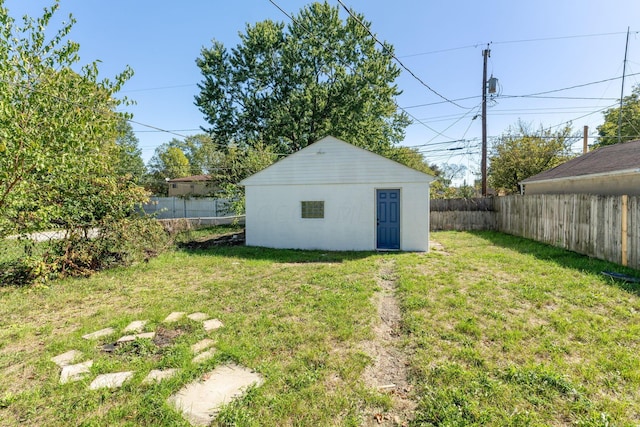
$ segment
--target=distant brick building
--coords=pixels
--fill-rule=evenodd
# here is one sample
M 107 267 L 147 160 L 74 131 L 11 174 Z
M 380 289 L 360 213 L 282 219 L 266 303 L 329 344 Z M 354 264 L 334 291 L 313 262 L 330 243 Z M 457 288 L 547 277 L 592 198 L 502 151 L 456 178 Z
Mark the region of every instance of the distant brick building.
M 210 175 L 197 175 L 172 179 L 167 181 L 169 186 L 168 191 L 168 196 L 172 197 L 173 196 L 198 195 L 203 196 L 209 195 L 218 189 L 214 185 Z

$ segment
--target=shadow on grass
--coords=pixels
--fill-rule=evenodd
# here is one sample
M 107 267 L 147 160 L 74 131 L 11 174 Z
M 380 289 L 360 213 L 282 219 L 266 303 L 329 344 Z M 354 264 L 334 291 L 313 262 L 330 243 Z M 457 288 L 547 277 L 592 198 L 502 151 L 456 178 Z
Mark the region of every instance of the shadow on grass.
M 182 239 L 175 244 L 178 249 L 194 255 L 208 256 L 212 255 L 251 260 L 262 260 L 280 263 L 340 263 L 347 261 L 362 259 L 376 254 L 372 251 L 349 252 L 345 251 L 303 250 L 287 249 L 277 249 L 261 247 L 245 247 L 245 230 L 236 226 L 230 226 L 224 227 L 218 226 L 203 230 L 198 233 L 184 234 Z
M 536 241 L 520 237 L 492 231 L 470 231 L 469 233 L 485 240 L 489 241 L 494 245 L 511 249 L 534 257 L 541 260 L 553 262 L 562 267 L 573 269 L 583 272 L 593 274 L 602 277 L 604 281 L 634 294 L 640 296 L 640 283 L 631 283 L 620 280 L 616 280 L 602 275 L 602 271 L 606 271 L 620 273 L 633 277 L 640 277 L 640 271 L 629 268 L 613 263 L 591 257 Z
M 367 258 L 376 254 L 376 252 L 361 252 L 308 250 L 282 249 L 276 249 L 260 247 L 249 247 L 242 245 L 233 245 L 231 246 L 223 246 L 195 249 L 187 247 L 182 247 L 179 249 L 194 255 L 208 256 L 212 255 L 250 260 L 262 260 L 280 263 L 339 263 Z

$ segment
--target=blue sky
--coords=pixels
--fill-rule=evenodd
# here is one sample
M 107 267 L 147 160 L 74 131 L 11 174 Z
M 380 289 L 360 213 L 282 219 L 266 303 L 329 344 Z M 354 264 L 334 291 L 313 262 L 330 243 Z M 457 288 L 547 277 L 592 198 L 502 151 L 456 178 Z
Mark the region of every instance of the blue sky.
M 626 32 L 630 28 L 625 94 L 640 80 L 640 55 L 640 2 L 636 0 L 543 0 L 530 1 L 421 0 L 342 0 L 346 4 L 366 16 L 378 38 L 392 43 L 400 60 L 424 82 L 449 99 L 470 98 L 456 102 L 463 108 L 444 102 L 404 71 L 397 82 L 403 92 L 397 103 L 418 120 L 409 127 L 403 145 L 420 147 L 430 163 L 461 163 L 473 171 L 479 168 L 480 119 L 471 120 L 479 111 L 482 77 L 482 50 L 491 42 L 489 72 L 499 79 L 499 95 L 490 105 L 488 112 L 489 143 L 519 119 L 537 126 L 552 127 L 572 120 L 573 128 L 581 134 L 584 125 L 590 126 L 590 134 L 596 134 L 596 126 L 602 123 L 602 110 L 615 104 L 620 95 Z M 127 108 L 137 122 L 183 135 L 196 134 L 205 123 L 202 115 L 193 102 L 201 76 L 195 62 L 203 46 L 209 47 L 213 38 L 233 48 L 246 24 L 266 19 L 288 22 L 288 18 L 268 0 L 205 1 L 201 0 L 168 1 L 158 0 L 62 0 L 58 21 L 65 20 L 70 12 L 78 21 L 69 37 L 80 43 L 82 64 L 100 59 L 100 69 L 104 77 L 111 77 L 128 65 L 136 72 L 121 93 L 138 103 Z M 177 136 L 140 125 L 133 124 L 146 162 L 155 148 Z M 5 0 L 12 16 L 36 15 L 52 1 L 34 0 Z M 273 0 L 286 11 L 296 13 L 309 2 L 293 0 Z M 524 96 L 586 84 L 582 87 L 545 94 L 543 98 Z M 583 143 L 577 140 L 575 147 L 577 152 Z

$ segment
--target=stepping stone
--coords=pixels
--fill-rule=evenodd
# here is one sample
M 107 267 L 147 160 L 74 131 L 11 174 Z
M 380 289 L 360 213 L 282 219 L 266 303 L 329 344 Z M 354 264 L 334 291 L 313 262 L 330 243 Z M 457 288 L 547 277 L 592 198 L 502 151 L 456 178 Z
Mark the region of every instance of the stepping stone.
M 208 315 L 204 313 L 198 312 L 190 314 L 187 317 L 192 320 L 195 321 L 203 321 L 207 319 L 208 319 Z
M 155 332 L 145 332 L 147 333 L 143 333 L 132 335 L 126 335 L 117 340 L 117 343 L 131 342 L 137 339 L 153 339 L 155 336 Z
M 82 352 L 75 350 L 70 350 L 70 351 L 51 358 L 51 362 L 52 361 L 61 368 L 68 365 L 71 365 L 73 361 L 81 357 L 82 356 Z
M 123 331 L 124 332 L 142 332 L 142 331 L 144 327 L 148 322 L 148 320 L 137 320 L 139 321 L 134 321 L 129 324 Z
M 203 322 L 203 324 L 205 331 L 209 332 L 209 331 L 218 329 L 222 327 L 223 323 L 218 319 L 211 319 Z
M 206 351 L 199 354 L 192 359 L 192 363 L 196 364 L 201 363 L 212 358 L 213 357 L 215 353 L 215 349 L 211 349 Z
M 177 321 L 183 317 L 186 313 L 184 312 L 171 312 L 162 322 L 169 323 Z
M 156 383 L 169 378 L 175 375 L 178 371 L 178 369 L 167 369 L 163 370 L 153 370 L 149 372 L 149 373 L 142 382 L 142 384 L 149 384 Z
M 121 387 L 124 382 L 133 376 L 133 371 L 128 371 L 126 372 L 120 372 L 116 373 L 102 374 L 96 377 L 92 382 L 89 387 L 89 389 L 94 390 L 102 388 L 117 388 Z
M 82 336 L 82 338 L 89 340 L 95 339 L 113 334 L 115 331 L 114 329 L 109 327 L 109 328 L 102 329 L 98 331 L 88 334 Z
M 184 417 L 194 426 L 208 426 L 214 418 L 220 408 L 234 399 L 242 395 L 247 388 L 253 385 L 258 386 L 264 381 L 260 375 L 248 369 L 234 365 L 224 365 L 218 367 L 204 376 L 205 380 L 192 382 L 184 387 L 177 393 L 168 398 L 168 402 L 182 412 Z
M 195 354 L 197 354 L 206 349 L 214 345 L 214 341 L 210 339 L 206 338 L 191 346 L 191 351 Z
M 94 362 L 91 360 L 85 362 L 77 364 L 71 365 L 67 365 L 63 367 L 60 377 L 60 384 L 77 381 L 81 379 L 90 372 L 90 368 Z

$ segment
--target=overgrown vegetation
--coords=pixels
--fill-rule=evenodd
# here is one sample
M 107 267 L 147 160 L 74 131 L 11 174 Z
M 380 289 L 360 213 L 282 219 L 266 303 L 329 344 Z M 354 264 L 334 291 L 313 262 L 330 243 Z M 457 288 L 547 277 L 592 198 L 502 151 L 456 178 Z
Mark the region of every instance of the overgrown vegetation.
M 92 277 L 51 281 L 51 287 L 0 289 L 0 425 L 189 425 L 165 402 L 170 395 L 219 364 L 232 361 L 262 373 L 266 382 L 223 410 L 215 425 L 359 425 L 376 422 L 374 417 L 392 404 L 386 393 L 365 387 L 361 375 L 373 359 L 362 350 L 362 342 L 372 339 L 372 326 L 378 319 L 371 299 L 383 259 L 393 258 L 403 320 L 400 332 L 411 366 L 411 393 L 419 405 L 410 426 L 514 426 L 527 425 L 632 426 L 640 420 L 640 350 L 639 335 L 640 288 L 611 281 L 600 274 L 600 270 L 634 271 L 523 239 L 490 232 L 472 233 L 432 233 L 432 237 L 443 245 L 429 254 L 389 254 L 275 250 L 240 246 L 173 250 L 133 267 L 100 272 Z M 117 334 L 96 343 L 81 339 L 81 335 L 109 326 L 119 329 L 137 319 L 150 319 L 147 329 L 161 333 L 162 340 L 129 344 L 111 353 L 101 352 L 101 345 L 116 340 Z M 75 348 L 94 361 L 90 376 L 76 383 L 58 384 L 59 370 L 49 358 Z M 169 326 L 161 322 L 171 311 L 204 312 L 223 321 L 225 327 L 207 335 L 198 324 L 185 320 Z M 98 373 L 135 370 L 135 376 L 118 390 L 89 391 L 86 386 Z M 201 366 L 192 364 L 190 346 L 206 336 L 215 340 L 216 356 Z M 180 375 L 151 387 L 140 384 L 148 371 L 157 368 L 181 368 Z M 238 230 L 233 226 L 193 232 L 180 240 L 201 241 Z
M 60 5 L 56 2 L 44 9 L 42 16 L 35 18 L 27 16 L 20 20 L 14 19 L 0 0 L 0 238 L 15 235 L 23 236 L 20 258 L 9 259 L 0 266 L 0 284 L 26 284 L 50 279 L 57 276 L 82 275 L 116 265 L 128 265 L 135 260 L 148 257 L 165 245 L 161 229 L 150 220 L 136 214 L 141 204 L 148 199 L 148 194 L 137 184 L 141 178 L 141 161 L 130 126 L 125 122 L 129 116 L 116 110 L 127 103 L 127 99 L 120 99 L 115 96 L 133 73 L 129 67 L 112 79 L 99 79 L 98 61 L 83 66 L 79 65 L 79 45 L 68 38 L 75 21 L 72 15 L 58 30 L 49 27 Z M 57 238 L 38 245 L 31 242 L 32 233 L 51 230 L 59 234 Z
M 4 240 L 8 243 L 0 257 L 0 286 L 7 285 L 21 286 L 47 282 L 56 278 L 72 276 L 87 276 L 102 270 L 119 266 L 128 266 L 142 261 L 147 262 L 151 258 L 168 249 L 171 243 L 171 237 L 156 220 L 134 215 L 116 220 L 105 221 L 99 228 L 78 228 L 37 233 L 14 240 Z

